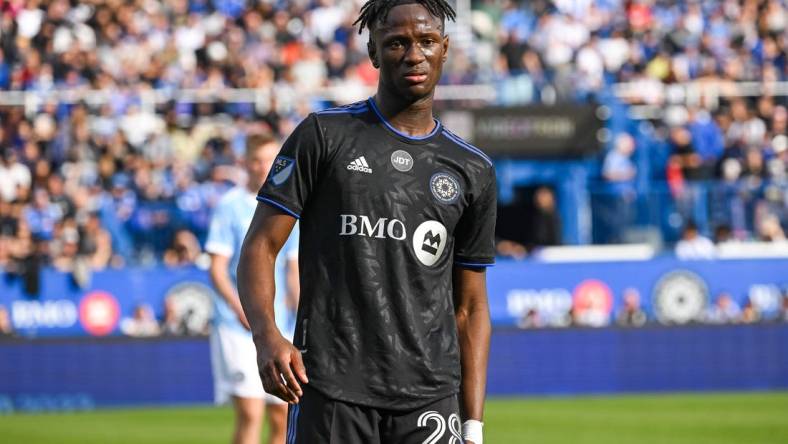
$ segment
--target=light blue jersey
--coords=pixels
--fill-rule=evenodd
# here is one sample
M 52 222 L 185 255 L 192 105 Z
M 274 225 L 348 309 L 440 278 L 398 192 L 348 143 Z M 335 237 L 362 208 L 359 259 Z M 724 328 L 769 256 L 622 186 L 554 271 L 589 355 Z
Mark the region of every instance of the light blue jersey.
M 229 257 L 229 273 L 233 283 L 237 285 L 236 271 L 240 257 L 240 250 L 257 205 L 256 195 L 250 192 L 244 187 L 235 187 L 222 196 L 214 211 L 210 225 L 206 243 L 206 252 Z M 299 227 L 297 223 L 276 259 L 275 272 L 275 284 L 276 290 L 274 304 L 275 322 L 284 337 L 292 339 L 295 323 L 295 316 L 286 306 L 286 260 L 297 258 L 298 248 Z M 214 295 L 214 326 L 228 326 L 242 331 L 246 331 L 231 308 L 219 294 Z

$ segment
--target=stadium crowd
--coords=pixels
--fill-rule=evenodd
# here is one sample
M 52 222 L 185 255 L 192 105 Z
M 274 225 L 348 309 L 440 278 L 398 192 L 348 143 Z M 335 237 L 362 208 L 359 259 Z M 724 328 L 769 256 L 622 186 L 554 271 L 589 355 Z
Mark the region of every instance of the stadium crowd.
M 221 194 L 244 179 L 238 164 L 247 133 L 268 131 L 284 138 L 309 111 L 328 104 L 323 91 L 332 87 L 334 101 L 345 102 L 365 97 L 378 76 L 366 56 L 367 35 L 358 35 L 353 24 L 362 2 L 358 0 L 278 1 L 194 0 L 134 1 L 0 0 L 0 91 L 24 91 L 42 99 L 37 105 L 0 107 L 0 268 L 21 273 L 49 264 L 66 271 L 158 263 L 177 265 L 204 262 L 203 244 L 211 211 Z M 690 81 L 721 85 L 734 97 L 738 81 L 786 81 L 786 6 L 783 0 L 668 1 L 656 0 L 560 0 L 514 1 L 484 0 L 475 2 L 467 24 L 473 33 L 472 45 L 458 38 L 442 81 L 451 84 L 494 84 L 501 104 L 609 99 L 611 84 L 632 81 L 642 94 L 625 99 L 631 104 L 662 103 L 654 92 L 661 86 Z M 712 220 L 737 239 L 783 240 L 788 217 L 788 151 L 786 98 L 766 94 L 752 101 L 746 97 L 720 101 L 719 106 L 676 106 L 657 122 L 669 151 L 653 158 L 648 179 L 667 182 L 679 208 L 697 197 L 696 184 L 715 178 Z M 633 152 L 648 149 L 623 132 L 600 162 L 601 177 L 621 200 L 628 200 L 639 173 Z M 153 92 L 187 90 L 217 94 L 225 88 L 253 89 L 261 94 L 245 103 L 235 100 L 150 102 Z M 66 90 L 77 94 L 99 89 L 102 94 L 72 101 L 46 100 L 47 93 Z

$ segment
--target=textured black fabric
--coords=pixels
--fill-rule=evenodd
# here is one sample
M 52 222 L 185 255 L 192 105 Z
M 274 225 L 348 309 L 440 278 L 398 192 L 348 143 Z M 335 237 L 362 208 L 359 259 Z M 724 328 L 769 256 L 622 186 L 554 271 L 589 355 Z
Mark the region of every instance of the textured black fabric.
M 417 408 L 404 411 L 361 406 L 329 398 L 311 387 L 305 385 L 304 394 L 299 404 L 289 406 L 288 411 L 287 444 L 462 444 L 458 397 L 454 395 L 439 399 Z
M 476 148 L 466 144 L 436 122 L 435 130 L 423 138 L 411 138 L 399 133 L 384 120 L 371 100 L 309 115 L 286 141 L 257 199 L 301 218 L 300 255 L 301 294 L 294 344 L 302 350 L 311 384 L 333 399 L 382 408 L 412 408 L 458 391 L 460 376 L 459 353 L 452 297 L 452 270 L 454 266 L 478 267 L 493 264 L 496 197 L 495 176 L 491 161 Z

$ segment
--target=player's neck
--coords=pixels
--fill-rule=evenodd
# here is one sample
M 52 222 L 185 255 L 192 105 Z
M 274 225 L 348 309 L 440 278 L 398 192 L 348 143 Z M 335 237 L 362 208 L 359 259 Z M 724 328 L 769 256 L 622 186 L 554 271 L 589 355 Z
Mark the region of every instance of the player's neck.
M 379 88 L 374 98 L 376 104 L 386 121 L 399 131 L 410 136 L 414 137 L 427 135 L 434 129 L 436 124 L 434 120 L 432 111 L 433 101 L 433 94 L 412 102 L 408 100 L 390 93 L 381 88 Z

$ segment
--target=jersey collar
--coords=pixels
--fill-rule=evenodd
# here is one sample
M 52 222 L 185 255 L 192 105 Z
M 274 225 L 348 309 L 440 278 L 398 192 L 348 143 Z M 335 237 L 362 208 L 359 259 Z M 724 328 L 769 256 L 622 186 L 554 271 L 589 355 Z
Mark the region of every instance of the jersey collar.
M 430 141 L 440 133 L 442 125 L 440 121 L 434 118 L 435 126 L 431 132 L 422 136 L 410 136 L 398 130 L 389 122 L 384 117 L 377 106 L 373 97 L 369 97 L 367 101 L 370 107 L 381 122 L 390 133 L 397 138 L 408 143 L 414 143 L 418 144 L 422 143 L 426 143 Z

